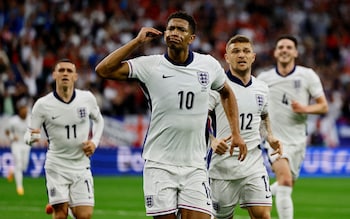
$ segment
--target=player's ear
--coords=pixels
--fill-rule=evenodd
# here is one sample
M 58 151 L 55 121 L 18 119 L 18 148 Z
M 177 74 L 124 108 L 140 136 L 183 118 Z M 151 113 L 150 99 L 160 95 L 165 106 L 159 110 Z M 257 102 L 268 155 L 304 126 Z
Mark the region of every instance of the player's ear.
M 189 44 L 190 44 L 195 40 L 196 36 L 197 35 L 193 34 L 190 36 Z
M 76 71 L 74 74 L 74 78 L 73 76 L 74 81 L 77 81 L 78 77 L 78 73 Z
M 255 62 L 256 58 L 256 53 L 253 53 L 252 63 Z
M 230 62 L 229 57 L 227 53 L 225 53 L 224 56 L 226 63 L 230 64 Z

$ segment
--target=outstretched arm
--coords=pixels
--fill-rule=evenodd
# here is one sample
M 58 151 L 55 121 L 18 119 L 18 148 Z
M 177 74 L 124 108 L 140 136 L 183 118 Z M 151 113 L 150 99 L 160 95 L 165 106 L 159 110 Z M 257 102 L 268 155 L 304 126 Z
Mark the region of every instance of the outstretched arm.
M 136 37 L 123 46 L 111 53 L 106 57 L 96 66 L 95 70 L 99 76 L 103 77 L 101 78 L 120 80 L 127 80 L 129 73 L 129 68 L 128 63 L 124 62 L 129 55 L 137 48 L 144 43 L 151 41 L 154 38 L 162 35 L 162 32 L 158 30 L 151 27 L 143 27 L 140 31 Z

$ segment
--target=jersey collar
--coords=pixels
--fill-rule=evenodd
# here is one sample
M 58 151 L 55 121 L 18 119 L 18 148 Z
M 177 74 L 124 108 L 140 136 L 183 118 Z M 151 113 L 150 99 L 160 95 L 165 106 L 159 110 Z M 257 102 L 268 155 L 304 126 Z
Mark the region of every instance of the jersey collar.
M 167 52 L 166 54 L 165 52 L 164 56 L 168 61 L 174 65 L 181 66 L 186 66 L 188 65 L 193 61 L 194 55 L 192 51 L 189 51 L 189 54 L 187 60 L 183 63 L 176 63 L 171 60 Z
M 53 92 L 53 93 L 56 98 L 60 101 L 66 104 L 68 104 L 72 102 L 75 98 L 76 94 L 76 92 L 74 89 L 73 94 L 71 98 L 68 102 L 64 102 L 59 96 L 56 91 L 55 89 Z
M 296 66 L 295 64 L 293 68 L 288 74 L 284 75 L 280 74 L 280 71 L 279 73 L 278 69 L 276 64 L 275 69 L 277 74 L 282 77 L 286 77 L 290 75 L 295 72 Z
M 233 75 L 232 74 L 230 70 L 229 70 L 227 71 L 226 72 L 227 76 L 229 79 L 231 81 L 244 87 L 249 87 L 252 83 L 252 78 L 251 76 L 249 81 L 245 86 L 243 83 L 239 78 Z

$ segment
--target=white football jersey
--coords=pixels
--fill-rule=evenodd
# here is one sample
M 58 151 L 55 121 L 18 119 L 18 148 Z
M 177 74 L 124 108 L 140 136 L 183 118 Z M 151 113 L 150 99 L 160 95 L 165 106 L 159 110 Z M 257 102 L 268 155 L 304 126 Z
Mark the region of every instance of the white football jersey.
M 149 129 L 145 141 L 143 151 L 143 158 L 157 162 L 183 166 L 192 166 L 200 168 L 205 168 L 206 143 L 205 140 L 205 128 L 208 109 L 209 89 L 221 89 L 225 81 L 225 76 L 224 71 L 219 62 L 209 55 L 205 55 L 193 52 L 190 52 L 188 62 L 184 65 L 177 65 L 172 63 L 167 59 L 167 55 L 162 55 L 142 56 L 128 61 L 130 69 L 130 78 L 137 78 L 143 83 L 145 93 L 148 97 L 152 114 Z
M 79 170 L 90 167 L 90 160 L 84 153 L 82 149 L 83 142 L 89 140 L 90 131 L 92 125 L 92 140 L 97 147 L 103 131 L 103 118 L 101 114 L 95 98 L 91 92 L 75 89 L 74 94 L 71 101 L 67 103 L 61 101 L 56 92 L 52 92 L 37 100 L 33 107 L 29 129 L 37 129 L 42 127 L 48 139 L 49 145 L 46 157 L 45 168 L 70 171 Z
M 319 77 L 312 69 L 297 65 L 289 75 L 283 76 L 278 73 L 276 68 L 263 72 L 258 75 L 258 78 L 266 82 L 270 90 L 269 107 L 269 114 L 271 125 L 271 127 L 275 137 L 281 141 L 284 146 L 300 146 L 305 147 L 306 143 L 306 135 L 307 115 L 305 114 L 294 113 L 291 106 L 292 99 L 293 100 L 297 101 L 304 105 L 308 105 L 311 98 L 317 98 L 325 94 Z
M 229 72 L 228 75 L 230 87 L 231 87 L 237 99 L 239 120 L 240 134 L 247 145 L 248 154 L 245 160 L 241 162 L 237 158 L 239 151 L 238 147 L 234 147 L 234 157 L 230 156 L 229 151 L 222 155 L 212 153 L 209 168 L 209 174 L 210 178 L 230 180 L 242 178 L 264 168 L 261 150 L 257 149 L 261 141 L 260 130 L 261 116 L 267 113 L 268 105 L 268 86 L 263 82 L 258 80 L 253 76 L 248 84 L 244 85 L 240 80 Z M 218 92 L 212 91 L 210 94 L 210 99 L 209 110 L 215 112 L 216 131 L 216 139 L 222 139 L 231 135 L 230 125 L 229 124 L 225 112 L 221 103 L 220 97 Z
M 27 131 L 27 127 L 29 122 L 29 116 L 26 117 L 26 119 L 22 119 L 17 115 L 13 115 L 8 121 L 7 128 L 5 129 L 9 130 L 12 136 L 17 138 L 17 141 L 11 142 L 14 143 L 19 143 L 25 145 L 26 145 L 24 138 L 25 132 Z

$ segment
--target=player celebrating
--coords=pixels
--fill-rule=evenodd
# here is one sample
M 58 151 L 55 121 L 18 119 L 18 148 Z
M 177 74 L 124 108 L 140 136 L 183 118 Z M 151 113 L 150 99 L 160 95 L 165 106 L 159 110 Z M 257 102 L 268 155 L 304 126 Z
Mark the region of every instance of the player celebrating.
M 226 46 L 225 60 L 230 65 L 227 74 L 229 84 L 236 95 L 240 121 L 240 133 L 247 145 L 248 151 L 248 157 L 243 161 L 237 160 L 238 152 L 234 150 L 233 157 L 227 151 L 230 143 L 227 138 L 230 134 L 230 129 L 217 91 L 210 92 L 210 99 L 209 110 L 214 117 L 210 121 L 216 122 L 211 126 L 216 127 L 216 138 L 212 135 L 210 135 L 211 146 L 213 151 L 209 167 L 210 186 L 212 190 L 212 195 L 214 212 L 215 218 L 233 218 L 235 205 L 239 204 L 243 208 L 247 208 L 251 218 L 269 219 L 272 205 L 272 198 L 269 186 L 269 177 L 264 162 L 260 145 L 261 140 L 260 123 L 266 132 L 267 139 L 275 150 L 274 154 L 282 154 L 282 148 L 280 142 L 274 138 L 270 128 L 267 109 L 268 103 L 268 88 L 266 84 L 251 75 L 251 68 L 256 56 L 253 50 L 252 42 L 246 36 L 240 35 L 236 35 L 229 40 Z
M 276 176 L 277 181 L 271 187 L 271 191 L 276 197 L 276 205 L 278 214 L 280 218 L 287 219 L 293 218 L 294 212 L 291 194 L 294 183 L 298 177 L 305 154 L 307 139 L 306 132 L 307 118 L 307 114 L 323 114 L 328 112 L 328 105 L 319 76 L 311 69 L 296 64 L 296 58 L 298 57 L 297 44 L 297 39 L 289 35 L 285 35 L 277 38 L 274 54 L 277 64 L 276 68 L 271 69 L 258 75 L 258 78 L 264 81 L 268 84 L 270 90 L 269 103 L 269 113 L 271 120 L 271 128 L 275 135 L 282 143 L 284 147 L 284 154 L 280 159 L 276 160 L 274 156 L 270 157 L 272 164 L 272 168 Z M 310 104 L 310 97 L 316 103 Z
M 75 89 L 74 85 L 78 77 L 75 64 L 67 59 L 62 59 L 55 64 L 52 75 L 55 80 L 56 87 L 54 91 L 37 100 L 33 107 L 29 129 L 26 135 L 26 140 L 30 143 L 37 141 L 40 128 L 43 127 L 48 139 L 49 144 L 46 156 L 45 167 L 46 185 L 50 204 L 53 206 L 53 218 L 68 218 L 68 207 L 70 207 L 75 218 L 91 218 L 93 212 L 94 200 L 94 190 L 92 174 L 90 168 L 90 158 L 93 154 L 98 144 L 103 131 L 104 122 L 95 98 L 91 92 Z M 88 138 L 92 127 L 92 138 Z
M 14 175 L 16 186 L 16 190 L 18 195 L 24 195 L 23 178 L 23 173 L 27 170 L 29 162 L 30 150 L 30 146 L 24 142 L 24 135 L 26 131 L 28 123 L 28 107 L 23 99 L 17 103 L 17 114 L 10 118 L 8 122 L 7 127 L 5 130 L 5 133 L 11 142 L 11 152 L 13 156 L 14 160 L 14 169 L 9 171 L 8 180 L 12 181 Z
M 141 81 L 149 98 L 152 115 L 149 129 L 143 150 L 143 157 L 146 161 L 144 168 L 144 191 L 146 210 L 146 214 L 155 218 L 174 219 L 178 210 L 182 219 L 192 218 L 209 219 L 212 210 L 205 159 L 206 152 L 205 127 L 209 97 L 209 90 L 214 89 L 219 91 L 230 124 L 232 139 L 232 146 L 239 146 L 240 150 L 239 160 L 244 160 L 246 153 L 246 147 L 239 134 L 236 99 L 232 91 L 228 86 L 224 72 L 218 61 L 211 56 L 197 53 L 190 50 L 189 46 L 195 39 L 195 20 L 187 14 L 182 12 L 175 12 L 168 17 L 164 39 L 167 45 L 167 52 L 163 55 L 142 56 L 124 61 L 130 53 L 140 46 L 156 37 L 161 36 L 163 32 L 150 27 L 143 27 L 135 38 L 109 55 L 97 65 L 96 72 L 101 76 L 108 79 L 123 80 L 130 78 L 135 78 Z

